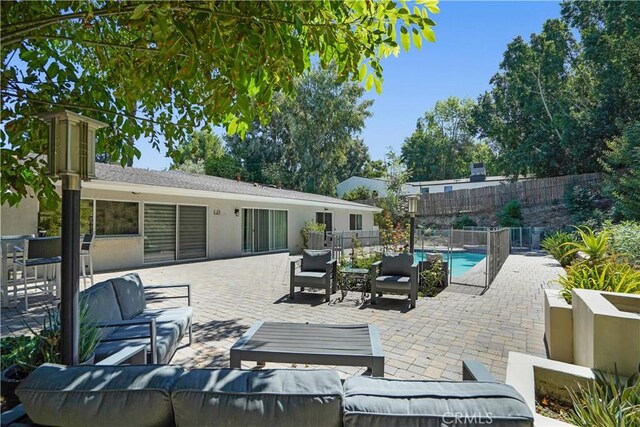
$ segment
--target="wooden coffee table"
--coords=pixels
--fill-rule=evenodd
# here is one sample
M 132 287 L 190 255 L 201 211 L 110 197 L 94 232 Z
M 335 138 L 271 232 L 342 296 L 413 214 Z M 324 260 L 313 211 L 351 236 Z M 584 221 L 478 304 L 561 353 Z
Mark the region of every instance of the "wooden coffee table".
M 372 377 L 384 377 L 384 355 L 378 331 L 374 325 L 352 325 L 312 324 L 269 322 L 257 322 L 234 344 L 230 351 L 230 367 L 240 369 L 242 360 L 262 363 L 266 362 L 348 366 L 365 366 L 371 369 Z

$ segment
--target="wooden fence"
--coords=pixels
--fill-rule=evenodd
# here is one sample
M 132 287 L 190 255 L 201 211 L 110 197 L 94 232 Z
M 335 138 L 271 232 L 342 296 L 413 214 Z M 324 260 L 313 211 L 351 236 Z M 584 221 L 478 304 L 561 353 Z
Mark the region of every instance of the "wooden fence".
M 529 207 L 563 203 L 565 190 L 571 186 L 578 185 L 589 188 L 598 188 L 603 180 L 600 173 L 587 174 L 528 180 L 474 189 L 463 189 L 445 193 L 434 193 L 421 195 L 418 205 L 418 215 L 438 215 L 499 210 L 508 202 L 515 199 L 519 200 L 524 207 Z

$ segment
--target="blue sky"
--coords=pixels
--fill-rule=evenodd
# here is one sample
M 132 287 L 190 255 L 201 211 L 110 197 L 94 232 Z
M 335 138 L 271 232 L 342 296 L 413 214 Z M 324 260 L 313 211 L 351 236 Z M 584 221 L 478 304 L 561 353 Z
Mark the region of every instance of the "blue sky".
M 560 16 L 560 7 L 558 1 L 442 1 L 440 5 L 441 13 L 431 16 L 436 22 L 436 43 L 426 43 L 420 51 L 413 49 L 409 52 L 402 52 L 398 58 L 392 57 L 384 61 L 384 82 L 382 95 L 377 95 L 373 89 L 364 98 L 374 99 L 373 116 L 368 119 L 362 135 L 373 159 L 382 159 L 389 146 L 398 152 L 405 138 L 413 132 L 417 119 L 434 106 L 436 101 L 451 96 L 475 98 L 489 88 L 489 80 L 497 71 L 507 44 L 519 34 L 528 40 L 531 33 L 541 32 L 543 21 Z M 155 169 L 165 169 L 171 161 L 155 150 L 147 143 L 140 141 L 137 145 L 142 152 L 141 159 L 134 162 L 134 166 Z

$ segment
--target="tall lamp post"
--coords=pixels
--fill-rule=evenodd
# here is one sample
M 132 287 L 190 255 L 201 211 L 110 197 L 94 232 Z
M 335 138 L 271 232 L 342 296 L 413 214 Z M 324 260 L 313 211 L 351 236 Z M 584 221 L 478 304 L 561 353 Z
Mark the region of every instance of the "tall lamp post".
M 56 112 L 39 114 L 39 118 L 47 123 L 49 129 L 48 152 L 48 175 L 54 178 L 62 178 L 62 235 L 61 298 L 60 309 L 62 362 L 67 365 L 77 365 L 79 361 L 79 283 L 80 261 L 80 204 L 81 180 L 88 181 L 95 177 L 95 131 L 108 125 L 104 123 L 66 110 Z
M 415 230 L 415 216 L 417 212 L 417 208 L 418 196 L 416 195 L 411 195 L 407 197 L 408 203 L 408 212 L 410 216 L 410 235 L 409 252 L 414 254 Z

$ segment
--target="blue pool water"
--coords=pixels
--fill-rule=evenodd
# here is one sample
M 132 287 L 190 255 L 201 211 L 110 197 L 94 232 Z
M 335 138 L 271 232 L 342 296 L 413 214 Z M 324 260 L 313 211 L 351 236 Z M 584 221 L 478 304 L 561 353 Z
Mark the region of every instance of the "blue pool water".
M 461 276 L 478 263 L 486 258 L 485 254 L 479 253 L 465 252 L 451 252 L 452 261 L 451 259 L 452 276 Z M 420 251 L 416 251 L 415 256 L 417 261 L 423 261 L 426 257 L 426 253 Z M 442 253 L 443 259 L 445 262 L 447 259 L 447 253 Z

